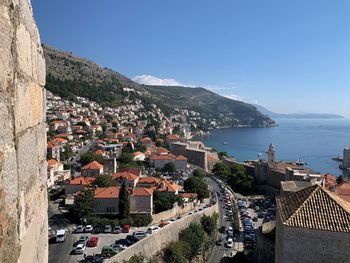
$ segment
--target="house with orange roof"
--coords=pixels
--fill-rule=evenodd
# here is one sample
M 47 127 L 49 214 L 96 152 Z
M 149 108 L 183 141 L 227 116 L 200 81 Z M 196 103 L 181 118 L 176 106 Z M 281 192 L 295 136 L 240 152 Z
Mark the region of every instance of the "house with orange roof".
M 163 179 L 158 183 L 158 186 L 156 187 L 156 191 L 170 193 L 176 194 L 177 195 L 179 190 L 179 186 L 177 184 L 167 181 L 169 180 Z
M 133 160 L 136 161 L 143 161 L 145 158 L 145 154 L 139 151 L 135 151 L 137 152 L 133 152 Z
M 70 170 L 64 170 L 64 168 L 63 163 L 60 162 L 54 159 L 51 159 L 47 161 L 47 187 L 50 188 L 59 183 L 61 183 L 70 178 L 71 175 Z
M 155 168 L 162 168 L 168 163 L 174 163 L 175 166 L 177 171 L 186 171 L 187 169 L 187 158 L 181 155 L 176 156 L 170 153 L 169 154 L 155 155 L 154 155 L 150 158 L 151 162 L 151 165 Z
M 160 178 L 149 176 L 144 177 L 140 178 L 137 184 L 137 187 L 150 188 L 156 188 L 161 180 L 162 179 L 158 179 Z
M 68 140 L 67 140 L 63 138 L 55 138 L 55 139 L 50 142 L 52 142 L 58 145 L 63 146 L 67 144 Z
M 81 174 L 82 176 L 86 176 L 95 177 L 102 174 L 103 172 L 103 165 L 96 161 L 92 161 L 92 162 L 84 166 L 81 170 Z
M 55 138 L 63 138 L 67 140 L 72 140 L 73 139 L 73 135 L 66 133 L 61 133 L 56 135 L 55 134 Z
M 198 198 L 198 194 L 196 193 L 181 193 L 180 195 L 184 201 L 184 202 L 188 202 L 192 199 L 193 200 L 197 200 Z
M 166 140 L 165 141 L 168 146 L 172 145 L 170 144 L 174 142 L 179 142 L 181 141 L 181 137 L 180 137 L 176 135 L 174 135 L 170 134 L 166 136 Z
M 108 152 L 104 150 L 98 149 L 100 150 L 96 150 L 95 153 L 95 154 L 100 155 L 104 157 L 106 157 L 108 154 Z
M 120 168 L 119 167 L 118 172 L 128 172 L 133 174 L 139 177 L 141 177 L 142 173 L 142 169 L 134 167 L 126 167 L 124 168 Z
M 53 141 L 48 141 L 47 144 L 47 155 L 48 159 L 54 159 L 58 161 L 60 161 L 60 156 L 61 146 Z
M 135 188 L 139 180 L 139 176 L 136 175 L 132 173 L 128 172 L 118 172 L 113 174 L 112 173 L 112 178 L 116 180 L 121 184 L 126 183 L 127 187 Z
M 153 210 L 153 189 L 149 188 L 136 187 L 136 188 L 130 190 L 130 214 L 142 214 L 146 213 L 148 214 L 152 214 Z
M 94 192 L 94 213 L 99 214 L 119 214 L 119 193 L 120 191 L 119 187 L 97 187 Z
M 155 144 L 154 143 L 151 138 L 147 137 L 145 137 L 141 139 L 141 143 L 146 147 L 151 147 Z
M 88 177 L 80 176 L 82 177 L 77 177 L 73 179 L 70 179 L 68 183 L 65 184 L 65 195 L 70 194 L 74 194 L 84 189 L 88 188 L 93 185 L 93 181 L 94 182 L 96 178 L 94 177 Z

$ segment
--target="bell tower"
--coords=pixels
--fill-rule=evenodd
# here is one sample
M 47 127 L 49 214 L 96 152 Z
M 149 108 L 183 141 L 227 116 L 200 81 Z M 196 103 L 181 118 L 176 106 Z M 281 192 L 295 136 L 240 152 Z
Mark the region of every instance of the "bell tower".
M 275 151 L 275 147 L 272 143 L 269 145 L 268 156 L 268 162 L 271 164 L 275 163 L 276 159 L 275 160 L 275 155 L 276 149 Z

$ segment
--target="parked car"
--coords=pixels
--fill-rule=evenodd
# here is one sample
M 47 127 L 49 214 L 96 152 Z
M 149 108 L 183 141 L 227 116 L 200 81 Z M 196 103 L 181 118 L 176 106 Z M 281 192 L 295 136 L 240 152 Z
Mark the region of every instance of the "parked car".
M 86 236 L 80 236 L 79 241 L 78 239 L 77 244 L 82 244 L 86 245 L 88 243 L 89 237 L 85 235 Z
M 216 245 L 221 246 L 222 246 L 223 242 L 223 239 L 221 235 L 217 241 L 216 240 Z
M 161 228 L 169 224 L 169 222 L 167 221 L 162 221 L 158 226 Z
M 124 226 L 123 224 L 122 232 L 125 233 L 129 233 L 131 226 L 131 224 L 125 224 Z
M 105 233 L 111 233 L 112 232 L 112 228 L 111 225 L 105 225 L 104 232 Z
M 122 232 L 122 228 L 119 226 L 114 226 L 112 232 L 116 234 L 118 234 Z
M 147 231 L 148 234 L 151 234 L 159 230 L 161 228 L 157 226 L 152 226 L 148 228 Z
M 101 253 L 103 257 L 108 258 L 113 256 L 117 254 L 117 251 L 110 246 L 105 246 L 103 247 L 102 248 Z
M 85 258 L 82 262 L 87 263 L 102 263 L 104 262 L 104 258 L 101 254 L 98 254 L 94 255 L 89 255 L 86 257 Z
M 91 225 L 87 225 L 84 230 L 84 232 L 89 233 L 93 231 L 93 226 Z
M 115 241 L 115 245 L 122 245 L 128 247 L 132 245 L 133 243 L 126 239 L 120 239 Z
M 139 241 L 140 240 L 135 237 L 136 236 L 131 235 L 127 235 L 126 238 L 131 244 L 133 244 Z
M 88 245 L 90 247 L 96 247 L 98 244 L 99 238 L 95 236 L 93 236 L 89 238 Z
M 57 229 L 56 236 L 56 241 L 57 243 L 62 242 L 64 242 L 65 241 L 66 233 L 65 229 L 59 229 L 58 231 Z
M 113 247 L 112 248 L 116 250 L 118 252 L 120 252 L 126 249 L 127 247 L 128 249 L 128 246 L 121 244 L 115 244 L 111 246 Z
M 230 238 L 227 240 L 226 247 L 231 248 L 233 247 L 233 242 L 232 238 Z
M 140 240 L 146 237 L 147 235 L 147 233 L 143 231 L 135 231 L 133 234 L 133 235 L 136 239 Z
M 94 227 L 93 231 L 92 232 L 92 233 L 97 234 L 99 234 L 103 232 L 101 227 L 100 226 Z
M 74 254 L 83 254 L 86 248 L 86 245 L 85 244 L 81 244 L 81 243 L 77 245 L 74 249 Z
M 219 230 L 220 233 L 224 233 L 226 228 L 225 226 L 221 226 Z
M 75 233 L 83 233 L 85 228 L 83 225 L 78 225 L 76 229 L 75 228 Z

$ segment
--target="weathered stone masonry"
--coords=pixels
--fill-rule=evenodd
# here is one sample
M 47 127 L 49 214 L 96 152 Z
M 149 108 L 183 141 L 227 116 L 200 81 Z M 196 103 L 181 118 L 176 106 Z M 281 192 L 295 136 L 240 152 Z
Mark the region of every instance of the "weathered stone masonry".
M 46 156 L 45 107 L 45 64 L 38 31 L 33 18 L 31 5 L 29 0 L 0 0 L 0 262 L 48 262 L 47 225 Z

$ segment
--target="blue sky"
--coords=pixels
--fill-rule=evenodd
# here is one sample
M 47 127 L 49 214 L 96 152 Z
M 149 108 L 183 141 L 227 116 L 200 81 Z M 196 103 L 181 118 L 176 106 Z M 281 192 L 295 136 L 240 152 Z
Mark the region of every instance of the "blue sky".
M 54 47 L 91 59 L 101 65 L 109 67 L 129 77 L 144 83 L 153 83 L 180 84 L 194 86 L 203 86 L 225 96 L 263 105 L 273 111 L 281 113 L 296 112 L 305 112 L 338 113 L 350 117 L 350 1 L 346 0 L 292 0 L 288 1 L 274 0 L 223 0 L 219 1 L 205 0 L 179 0 L 175 1 L 155 0 L 106 0 L 102 1 L 76 0 L 32 0 L 34 15 L 40 30 L 42 42 Z

